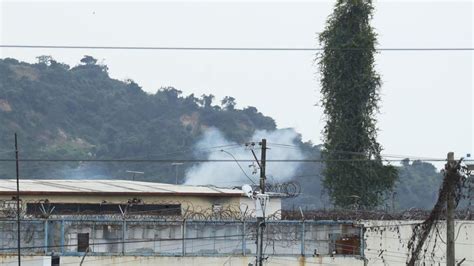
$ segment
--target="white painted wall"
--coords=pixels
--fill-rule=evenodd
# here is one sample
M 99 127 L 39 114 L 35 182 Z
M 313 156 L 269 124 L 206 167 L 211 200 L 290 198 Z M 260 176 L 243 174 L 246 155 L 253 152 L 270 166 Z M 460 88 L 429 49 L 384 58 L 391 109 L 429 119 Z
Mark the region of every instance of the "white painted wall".
M 405 265 L 409 252 L 407 244 L 412 232 L 413 226 L 417 221 L 362 221 L 367 229 L 365 236 L 366 240 L 365 255 L 367 259 L 367 265 Z M 246 265 L 255 261 L 253 256 L 244 257 L 240 256 L 202 257 L 171 257 L 149 256 L 87 256 L 84 265 L 119 265 L 123 266 L 134 265 L 198 265 Z M 325 256 L 316 257 L 284 256 L 270 256 L 265 265 L 365 265 L 361 258 L 349 256 L 345 257 L 336 255 L 335 257 Z M 456 261 L 466 258 L 462 266 L 474 265 L 474 221 L 456 221 Z M 437 226 L 439 234 L 435 232 L 427 239 L 426 254 L 424 259 L 425 265 L 446 265 L 445 252 L 446 227 L 443 221 Z M 34 256 L 24 256 L 22 265 L 33 266 L 51 265 L 50 257 Z M 0 256 L 0 265 L 17 266 L 17 260 L 15 256 Z M 82 257 L 62 256 L 60 264 L 73 265 L 78 265 Z
M 51 266 L 51 257 L 49 256 L 22 256 L 21 263 L 22 266 Z M 0 256 L 0 265 L 5 266 L 17 266 L 18 264 L 18 260 L 16 256 Z
M 150 265 L 169 265 L 192 266 L 247 266 L 251 263 L 255 263 L 255 257 L 244 257 L 240 256 L 234 257 L 168 257 L 150 256 L 146 257 L 126 256 L 87 256 L 84 261 L 83 266 L 119 265 L 122 266 Z M 324 265 L 343 266 L 347 265 L 356 266 L 362 266 L 364 261 L 346 257 L 317 257 L 298 257 L 269 257 L 264 265 L 286 265 L 290 266 L 313 265 Z M 46 266 L 46 264 L 41 264 L 44 257 L 36 256 L 38 257 L 24 257 L 22 265 L 35 266 L 37 265 Z M 75 256 L 61 257 L 60 265 L 78 265 L 83 257 Z M 16 257 L 5 258 L 0 257 L 0 264 L 8 266 L 17 266 Z M 29 260 L 32 264 L 26 264 Z M 39 264 L 34 264 L 35 260 Z M 51 262 L 47 265 L 50 266 Z
M 272 216 L 278 219 L 282 218 L 281 217 L 281 198 L 276 198 L 270 197 L 269 201 L 267 202 L 266 213 L 266 217 Z M 251 214 L 250 216 L 255 217 L 255 204 L 254 200 L 247 197 L 242 197 L 240 201 L 240 208 L 242 213 L 246 212 L 246 215 Z
M 413 224 L 421 221 L 363 221 L 367 229 L 365 236 L 366 240 L 365 256 L 368 260 L 368 265 L 405 265 L 409 252 L 407 244 L 412 234 Z M 455 225 L 456 243 L 455 248 L 456 262 L 466 257 L 466 260 L 461 266 L 474 265 L 474 221 L 456 221 Z M 436 231 L 427 238 L 427 245 L 423 248 L 427 250 L 424 262 L 428 265 L 446 265 L 446 223 L 443 221 L 437 225 L 439 235 Z M 370 230 L 371 226 L 383 226 Z

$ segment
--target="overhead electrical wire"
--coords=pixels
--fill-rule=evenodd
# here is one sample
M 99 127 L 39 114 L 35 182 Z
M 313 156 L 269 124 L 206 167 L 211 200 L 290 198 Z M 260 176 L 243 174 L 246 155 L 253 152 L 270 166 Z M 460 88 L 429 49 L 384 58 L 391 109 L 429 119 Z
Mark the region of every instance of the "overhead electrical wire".
M 379 154 L 383 157 L 394 158 L 406 159 L 415 160 L 425 161 L 432 160 L 446 160 L 446 159 L 430 157 L 425 157 L 409 155 L 395 154 L 388 154 L 383 153 Z M 291 144 L 270 143 L 269 142 L 269 146 L 271 146 L 281 148 L 297 149 L 301 149 L 300 146 Z M 348 154 L 361 155 L 367 155 L 367 153 L 361 152 L 346 151 L 338 150 L 332 150 L 329 152 L 334 153 Z M 321 152 L 323 151 L 322 149 Z
M 247 174 L 242 167 L 239 162 L 232 153 L 229 152 L 222 149 L 221 152 L 223 152 L 231 156 L 234 160 L 242 172 L 254 185 L 256 184 L 254 180 L 249 176 Z
M 30 158 L 25 158 L 18 161 L 25 162 L 112 162 L 147 163 L 171 163 L 175 162 L 190 163 L 215 162 L 255 162 L 251 159 L 184 159 L 91 159 L 87 158 L 65 159 L 52 159 Z M 277 162 L 281 163 L 288 162 L 300 162 L 313 163 L 336 162 L 360 162 L 375 161 L 372 159 L 267 159 L 266 162 Z M 447 159 L 430 159 L 428 160 L 422 160 L 429 162 L 445 162 Z M 15 162 L 15 159 L 11 159 L 1 158 L 0 162 Z M 399 162 L 404 160 L 402 159 L 386 159 L 383 161 L 394 162 Z
M 322 51 L 327 48 L 315 47 L 316 48 L 310 47 L 208 47 L 186 46 L 107 46 L 85 45 L 37 45 L 15 44 L 1 44 L 0 48 L 36 49 L 89 49 L 112 50 L 175 50 L 198 51 L 303 51 Z M 376 51 L 474 51 L 474 47 L 391 47 L 387 48 L 374 48 Z M 333 48 L 329 50 L 359 51 L 363 51 L 369 49 L 374 49 L 370 47 L 368 48 Z
M 224 147 L 226 151 L 227 150 L 239 148 L 244 146 L 243 145 L 234 143 L 235 144 L 225 144 L 208 147 L 200 148 L 192 147 L 194 146 L 184 148 L 180 150 L 177 150 L 173 152 L 154 154 L 148 154 L 141 156 L 129 156 L 125 157 L 115 158 L 111 161 L 127 161 L 134 162 L 132 161 L 153 160 L 159 160 L 158 158 L 171 155 L 178 155 L 191 152 L 207 153 L 218 152 L 222 152 Z M 99 159 L 95 159 L 88 158 L 78 161 L 102 161 Z M 9 150 L 1 151 L 0 149 L 0 154 L 7 153 L 13 153 L 15 150 L 7 151 Z M 0 159 L 0 163 L 2 161 L 8 161 L 8 159 Z M 23 159 L 20 161 L 27 161 L 27 159 Z M 53 159 L 50 161 L 58 161 Z M 19 151 L 21 154 L 22 152 L 20 149 Z M 168 160 L 174 160 L 172 159 L 165 159 Z M 39 161 L 44 161 L 43 159 Z M 71 161 L 76 161 L 75 159 Z M 66 160 L 69 161 L 71 160 Z
M 197 148 L 193 146 L 189 147 L 184 147 L 175 151 L 166 153 L 154 154 L 148 154 L 141 156 L 130 156 L 118 158 L 117 159 L 129 160 L 139 159 L 154 158 L 154 159 L 166 156 L 175 155 L 179 155 L 188 153 L 192 152 L 199 153 L 208 153 L 217 152 L 223 149 L 224 148 L 229 149 L 233 149 L 238 148 L 242 146 L 241 144 L 224 144 L 220 145 L 214 146 L 209 147 Z

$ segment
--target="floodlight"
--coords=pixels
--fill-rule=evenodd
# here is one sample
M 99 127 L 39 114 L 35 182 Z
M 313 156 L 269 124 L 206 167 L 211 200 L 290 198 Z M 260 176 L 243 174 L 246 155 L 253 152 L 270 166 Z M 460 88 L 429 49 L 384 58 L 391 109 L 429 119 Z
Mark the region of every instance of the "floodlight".
M 245 184 L 242 186 L 242 190 L 249 198 L 253 198 L 253 190 L 251 186 L 247 184 Z

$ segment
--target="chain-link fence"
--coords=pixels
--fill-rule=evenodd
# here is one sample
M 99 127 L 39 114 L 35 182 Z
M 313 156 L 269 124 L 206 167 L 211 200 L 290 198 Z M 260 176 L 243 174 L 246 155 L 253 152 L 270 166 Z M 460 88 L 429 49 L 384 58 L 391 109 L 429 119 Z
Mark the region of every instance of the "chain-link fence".
M 256 221 L 175 221 L 153 220 L 124 220 L 107 218 L 97 219 L 67 219 L 21 220 L 21 250 L 23 255 L 44 254 L 71 255 L 85 254 L 110 255 L 152 255 L 175 256 L 214 256 L 251 255 L 256 253 Z M 361 237 L 362 228 L 349 222 L 323 221 L 267 221 L 264 233 L 264 253 L 270 255 L 325 255 L 330 254 L 361 255 Z M 17 225 L 15 220 L 0 220 L 0 254 L 12 254 L 17 252 Z

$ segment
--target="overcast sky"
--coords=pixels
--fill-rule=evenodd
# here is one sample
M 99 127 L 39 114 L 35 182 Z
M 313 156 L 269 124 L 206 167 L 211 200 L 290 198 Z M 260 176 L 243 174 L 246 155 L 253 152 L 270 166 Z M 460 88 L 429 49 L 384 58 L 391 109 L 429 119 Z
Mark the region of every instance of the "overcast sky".
M 145 46 L 258 47 L 318 47 L 317 33 L 322 31 L 335 1 L 239 2 L 141 2 L 133 1 L 125 2 L 1 1 L 1 44 L 44 45 Z M 34 62 L 37 55 L 52 55 L 56 60 L 75 66 L 84 54 L 95 56 L 109 66 L 110 76 L 119 79 L 131 78 L 141 85 L 145 91 L 153 93 L 161 87 L 172 86 L 188 94 L 214 94 L 218 100 L 228 95 L 235 97 L 239 107 L 254 106 L 265 114 L 274 117 L 279 128 L 293 127 L 302 134 L 303 138 L 321 144 L 321 131 L 324 125 L 321 106 L 314 106 L 320 101 L 318 70 L 314 62 L 315 52 L 265 51 L 150 51 L 68 50 L 0 48 L 0 58 L 11 57 L 28 62 Z M 377 56 L 377 68 L 384 83 L 381 90 L 382 100 L 378 125 L 380 129 L 378 141 L 384 146 L 384 153 L 425 157 L 445 158 L 447 151 L 454 151 L 457 156 L 473 153 L 473 51 L 382 51 Z M 473 24 L 474 4 L 470 1 L 375 1 L 374 25 L 379 36 L 379 47 L 389 48 L 454 47 L 474 47 Z

